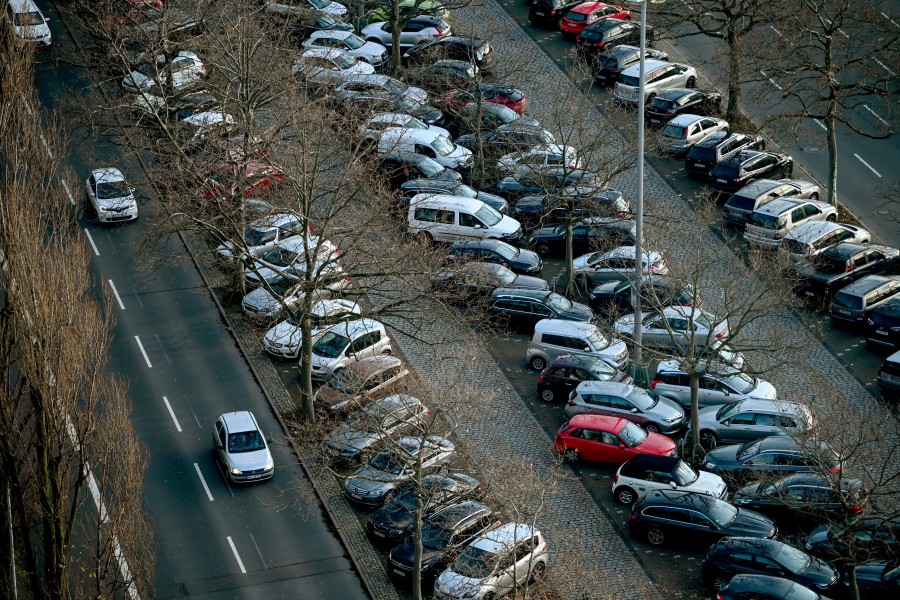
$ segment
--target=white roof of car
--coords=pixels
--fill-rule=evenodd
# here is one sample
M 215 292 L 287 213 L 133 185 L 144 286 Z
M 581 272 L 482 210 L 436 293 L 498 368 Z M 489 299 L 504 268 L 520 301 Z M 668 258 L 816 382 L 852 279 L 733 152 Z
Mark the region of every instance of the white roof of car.
M 385 330 L 385 326 L 381 323 L 373 319 L 362 319 L 352 321 L 342 322 L 329 327 L 325 332 L 332 332 L 353 339 L 370 332 L 378 330 Z
M 193 114 L 181 120 L 181 122 L 198 127 L 206 126 L 224 122 L 230 125 L 234 123 L 234 119 L 232 115 L 216 111 L 206 111 Z
M 230 434 L 231 433 L 249 431 L 257 431 L 258 427 L 254 417 L 250 411 L 237 411 L 233 412 L 225 413 L 220 417 L 225 424 Z
M 609 251 L 604 256 L 604 258 L 625 258 L 634 260 L 636 256 L 636 246 L 631 245 L 629 246 L 620 246 Z M 642 252 L 645 257 L 649 258 L 650 262 L 656 262 L 662 260 L 663 256 L 659 252 L 643 249 Z
M 825 221 L 811 221 L 803 224 L 799 227 L 788 234 L 784 239 L 791 239 L 806 243 L 810 243 L 822 237 L 829 232 L 841 229 L 848 229 L 847 225 Z
M 652 70 L 670 64 L 669 61 L 666 61 L 654 59 L 645 60 L 645 74 L 650 72 Z M 634 65 L 630 66 L 623 71 L 621 75 L 626 76 L 638 77 L 640 74 L 640 67 L 639 63 Z
M 579 383 L 576 389 L 577 393 L 604 393 L 622 397 L 626 397 L 636 386 L 630 384 L 618 382 L 604 381 L 595 381 L 583 381 Z
M 529 525 L 521 523 L 506 523 L 492 530 L 483 536 L 472 542 L 470 546 L 492 553 L 497 554 L 501 553 L 512 546 L 517 542 L 527 540 L 539 532 L 534 529 Z
M 15 13 L 35 12 L 39 12 L 37 7 L 33 0 L 8 0 L 8 3 Z
M 333 29 L 326 30 L 318 30 L 311 33 L 307 41 L 313 41 L 319 38 L 324 38 L 345 39 L 355 34 L 352 32 Z
M 404 127 L 391 127 L 384 130 L 381 135 L 379 146 L 383 148 L 388 147 L 393 143 L 395 143 L 401 139 L 406 139 L 426 144 L 430 144 L 438 137 L 444 135 L 441 131 L 434 129 L 423 129 Z
M 545 332 L 550 331 L 564 333 L 569 332 L 579 334 L 588 335 L 596 330 L 596 326 L 592 324 L 578 321 L 572 321 L 560 319 L 541 319 L 535 326 L 535 332 Z
M 299 220 L 299 216 L 288 213 L 275 213 L 277 214 L 268 215 L 258 219 L 250 223 L 249 227 L 255 229 L 275 228 L 292 221 Z
M 105 167 L 101 168 L 95 169 L 92 172 L 92 176 L 98 181 L 110 182 L 121 181 L 125 181 L 125 178 L 121 171 L 117 168 L 111 167 Z
M 378 113 L 371 117 L 366 123 L 391 123 L 400 126 L 405 125 L 415 118 L 410 115 L 402 113 Z
M 356 74 L 352 74 L 345 77 L 342 85 L 355 82 L 370 82 L 379 85 L 384 85 L 387 81 L 395 79 L 387 75 L 374 73 L 360 73 Z
M 702 119 L 711 118 L 699 115 L 691 114 L 681 114 L 672 119 L 668 123 L 668 125 L 672 125 L 684 127 L 688 126 Z
M 340 312 L 349 312 L 355 314 L 361 314 L 361 306 L 356 302 L 348 299 L 340 298 L 334 298 L 318 301 L 312 308 L 312 314 L 319 316 L 324 316 Z
M 310 48 L 306 50 L 301 54 L 301 58 L 311 57 L 312 58 L 322 58 L 333 59 L 343 54 L 347 54 L 346 51 L 335 48 L 330 48 L 319 47 L 315 48 Z
M 481 201 L 476 199 L 444 194 L 423 193 L 417 194 L 411 199 L 410 204 L 414 205 L 418 208 L 424 207 L 428 207 L 450 209 L 463 209 L 474 212 L 481 208 L 485 204 Z

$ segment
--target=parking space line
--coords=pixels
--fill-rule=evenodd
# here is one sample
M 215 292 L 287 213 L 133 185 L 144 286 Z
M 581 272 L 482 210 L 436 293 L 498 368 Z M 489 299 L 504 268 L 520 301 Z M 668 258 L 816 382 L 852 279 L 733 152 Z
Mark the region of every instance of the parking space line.
M 827 131 L 827 126 L 818 119 L 814 118 L 813 120 L 824 130 Z
M 108 283 L 121 309 L 125 311 L 125 308 L 121 298 L 117 290 L 115 285 L 111 279 L 108 279 Z
M 214 501 L 209 488 L 207 484 L 197 463 L 193 463 L 195 470 L 208 497 L 209 501 Z M 232 543 L 232 548 L 237 558 L 237 553 Z M 241 565 L 243 573 L 247 571 L 243 571 L 243 566 Z M 240 564 L 240 559 L 238 556 L 238 561 Z
M 100 255 L 96 245 L 90 233 L 87 228 L 84 228 L 84 231 L 96 256 Z
M 900 25 L 885 13 L 882 10 L 881 15 L 883 16 L 891 22 L 895 27 L 900 28 Z
M 227 540 L 236 559 L 239 567 L 242 573 L 246 574 L 247 572 L 238 553 L 234 543 L 231 536 L 227 536 Z
M 884 124 L 884 125 L 889 127 L 889 124 L 882 118 L 873 110 L 866 104 L 863 104 L 863 107 L 868 111 L 878 120 Z
M 895 74 L 893 70 L 892 70 L 878 59 L 873 57 L 873 60 L 878 64 L 884 69 L 891 74 Z
M 163 400 L 170 415 L 173 420 L 175 425 L 178 432 L 182 432 L 182 429 L 176 416 L 166 396 L 163 396 Z M 205 481 L 204 484 L 205 486 Z
M 152 368 L 152 365 L 146 352 L 138 336 L 134 336 L 138 346 L 147 364 L 148 368 Z
M 878 171 L 876 170 L 858 155 L 859 154 L 854 153 L 854 156 L 863 164 L 871 170 L 874 174 L 880 178 L 882 178 L 882 177 Z

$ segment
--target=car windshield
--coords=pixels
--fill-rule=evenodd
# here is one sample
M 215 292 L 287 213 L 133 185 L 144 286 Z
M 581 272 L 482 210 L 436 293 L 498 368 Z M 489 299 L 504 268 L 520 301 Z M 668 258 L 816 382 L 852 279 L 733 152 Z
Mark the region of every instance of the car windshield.
M 483 579 L 489 576 L 493 571 L 498 556 L 494 553 L 486 551 L 469 544 L 462 552 L 457 559 L 453 567 L 453 571 L 465 577 L 476 579 Z
M 749 394 L 756 386 L 756 379 L 744 373 L 738 372 L 733 372 L 726 375 L 718 376 L 719 379 L 740 394 Z
M 15 13 L 15 25 L 17 26 L 24 27 L 41 25 L 45 22 L 39 12 L 29 12 L 25 13 Z
M 276 236 L 276 230 L 272 228 L 257 229 L 259 228 L 248 227 L 245 231 L 245 236 L 244 236 L 247 246 L 258 246 L 273 241 Z
M 596 360 L 588 369 L 591 374 L 599 380 L 603 380 L 611 378 L 617 373 L 616 369 L 605 362 L 601 360 Z
M 100 181 L 97 185 L 97 199 L 105 199 L 122 198 L 127 197 L 130 193 L 129 187 L 125 181 Z
M 662 131 L 662 135 L 669 138 L 680 139 L 686 138 L 686 131 L 684 127 L 676 125 L 670 124 L 666 125 Z
M 426 178 L 435 178 L 439 176 L 444 169 L 440 164 L 427 158 L 418 163 L 419 170 L 424 174 Z
M 751 456 L 758 454 L 761 445 L 762 439 L 751 442 L 749 442 L 743 445 L 738 449 L 737 456 L 738 460 L 743 460 Z
M 601 350 L 606 348 L 610 345 L 610 341 L 598 330 L 596 329 L 588 336 L 587 340 L 589 344 L 593 350 Z
M 345 42 L 348 47 L 354 50 L 358 49 L 365 45 L 366 42 L 361 38 L 354 34 L 350 34 L 345 38 Z
M 721 407 L 716 414 L 716 419 L 720 422 L 730 417 L 737 412 L 740 408 L 741 402 L 739 401 L 727 404 Z
M 662 111 L 668 111 L 676 106 L 676 102 L 672 100 L 656 97 L 649 103 L 649 108 Z
M 679 461 L 678 465 L 672 474 L 677 484 L 681 486 L 686 486 L 692 484 L 699 478 L 699 474 L 691 468 L 688 464 L 683 461 Z
M 782 248 L 793 254 L 805 255 L 809 253 L 809 245 L 796 239 L 786 239 L 782 241 Z
M 451 528 L 439 526 L 432 523 L 427 522 L 422 525 L 421 535 L 422 533 L 422 547 L 435 550 L 443 550 L 448 544 L 453 532 Z
M 358 61 L 358 59 L 352 55 L 348 53 L 340 53 L 334 57 L 334 61 L 337 66 L 343 70 L 347 69 L 355 65 Z
M 558 294 L 554 293 L 550 293 L 547 297 L 547 301 L 550 306 L 559 311 L 565 311 L 570 310 L 573 306 L 572 302 L 564 297 Z
M 864 297 L 862 296 L 845 292 L 840 292 L 834 297 L 833 304 L 837 306 L 858 310 L 862 309 L 864 306 Z
M 384 81 L 384 87 L 393 93 L 398 94 L 403 94 L 408 88 L 408 86 L 397 80 L 392 78 L 386 78 Z
M 498 281 L 501 284 L 500 287 L 507 287 L 513 284 L 516 279 L 516 275 L 510 270 L 501 266 L 496 272 Z
M 453 153 L 454 149 L 455 149 L 453 144 L 450 140 L 443 136 L 438 136 L 431 142 L 431 147 L 439 154 L 443 156 L 447 156 Z
M 626 76 L 622 75 L 624 76 L 620 76 L 620 81 L 623 85 L 631 87 L 639 87 L 639 77 L 631 76 Z
M 402 126 L 409 129 L 417 129 L 426 130 L 430 127 L 422 121 L 414 117 L 410 116 L 406 118 L 405 122 Z
M 623 428 L 619 431 L 618 436 L 620 438 L 631 447 L 635 447 L 638 446 L 645 441 L 648 435 L 646 431 L 633 423 L 627 422 Z
M 519 256 L 521 251 L 519 249 L 504 242 L 497 242 L 494 250 L 504 258 L 509 259 L 514 259 Z
M 847 269 L 847 263 L 846 259 L 829 256 L 826 254 L 818 256 L 814 262 L 816 270 L 829 274 L 844 273 Z
M 265 449 L 265 443 L 262 436 L 259 431 L 245 431 L 247 432 L 232 433 L 228 435 L 228 453 L 240 453 L 257 451 Z
M 327 384 L 334 389 L 349 394 L 353 394 L 358 390 L 360 382 L 354 374 L 347 369 L 341 369 L 334 374 Z
M 642 388 L 635 387 L 631 393 L 627 397 L 628 401 L 634 406 L 640 410 L 648 410 L 653 408 L 658 402 L 659 399 L 646 390 Z
M 782 544 L 779 551 L 772 557 L 780 564 L 795 574 L 803 573 L 807 568 L 811 561 L 809 555 L 799 549 L 786 544 Z
M 400 95 L 393 98 L 395 106 L 400 109 L 400 112 L 410 113 L 421 108 L 421 105 L 414 100 L 406 96 Z
M 374 455 L 368 463 L 372 468 L 391 475 L 401 475 L 406 464 L 399 455 L 389 452 L 384 452 Z
M 486 204 L 483 204 L 475 213 L 475 217 L 479 219 L 484 224 L 489 227 L 496 225 L 502 220 L 503 216 L 498 211 Z
M 461 184 L 452 191 L 453 195 L 462 197 L 471 198 L 477 198 L 477 191 L 466 185 Z
M 265 261 L 276 266 L 283 267 L 290 265 L 298 256 L 296 252 L 281 248 L 276 248 L 268 252 L 264 257 Z
M 737 508 L 730 504 L 716 499 L 709 499 L 708 510 L 707 515 L 717 526 L 722 527 L 726 526 L 734 520 L 738 513 Z
M 324 334 L 314 345 L 312 349 L 313 353 L 330 358 L 335 358 L 339 356 L 350 343 L 350 339 L 345 336 L 329 331 Z
M 139 65 L 136 69 L 137 72 L 145 76 L 150 78 L 154 77 L 157 73 L 156 67 L 150 63 L 146 63 Z

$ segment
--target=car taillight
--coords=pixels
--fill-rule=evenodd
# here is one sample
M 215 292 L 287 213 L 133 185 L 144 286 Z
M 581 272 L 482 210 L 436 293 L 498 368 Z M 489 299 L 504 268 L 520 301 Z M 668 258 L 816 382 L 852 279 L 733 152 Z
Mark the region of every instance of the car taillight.
M 715 334 L 715 338 L 718 340 L 721 340 L 723 336 L 723 333 L 721 332 Z
M 845 272 L 849 272 L 852 271 L 852 265 L 847 265 L 845 269 Z
M 686 127 L 685 129 L 684 127 L 683 132 L 681 139 L 687 139 L 688 135 L 688 131 Z
M 546 379 L 546 376 L 542 374 L 542 375 L 539 376 L 538 383 L 541 384 L 545 383 Z
M 570 406 L 575 406 L 576 404 L 577 403 L 573 400 L 575 399 L 571 399 L 566 403 Z
M 655 387 L 662 381 L 660 380 L 653 380 L 651 383 L 651 389 L 655 389 Z
M 723 594 L 724 593 L 718 592 L 716 596 L 717 600 L 726 600 Z
M 682 306 L 691 307 L 695 304 L 694 303 L 693 301 L 685 301 L 687 302 L 682 302 Z
M 619 476 L 617 473 L 614 477 L 614 484 L 618 482 Z
M 841 469 L 840 465 L 836 465 L 828 469 L 829 473 L 835 474 L 839 473 Z
M 506 263 L 501 263 L 503 267 L 508 268 L 509 268 L 509 265 Z
M 636 515 L 632 513 L 630 516 L 630 520 L 637 520 L 637 519 Z
M 866 312 L 864 311 L 859 311 L 858 313 L 858 317 L 861 319 L 866 317 Z
M 435 37 L 439 37 L 444 34 L 443 30 L 439 29 L 436 29 L 436 33 L 432 36 Z
M 615 215 L 616 218 L 624 218 L 626 215 L 626 213 L 621 211 L 619 213 L 618 211 Z
M 853 514 L 858 514 L 862 511 L 862 507 L 858 505 L 854 505 L 849 507 L 849 512 Z

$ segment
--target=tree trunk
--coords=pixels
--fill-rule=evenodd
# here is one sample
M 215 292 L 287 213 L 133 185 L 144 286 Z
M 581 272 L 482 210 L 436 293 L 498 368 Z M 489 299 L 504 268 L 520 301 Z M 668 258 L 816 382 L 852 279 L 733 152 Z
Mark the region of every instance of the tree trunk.
M 691 445 L 690 455 L 693 461 L 697 461 L 703 452 L 700 442 L 699 419 L 699 383 L 701 375 L 692 371 L 690 381 L 691 407 L 690 425 L 691 429 L 691 440 L 687 440 Z
M 565 223 L 566 230 L 565 237 L 565 268 L 567 276 L 566 295 L 571 298 L 575 292 L 575 276 L 573 262 L 574 262 L 573 241 L 573 230 L 571 217 L 567 216 Z
M 311 422 L 315 420 L 313 387 L 312 382 L 311 369 L 312 347 L 312 327 L 310 311 L 305 309 L 300 319 L 301 339 L 301 346 L 299 356 L 300 370 L 301 414 L 304 419 Z M 304 307 L 309 302 L 305 298 L 304 303 Z
M 860 600 L 860 596 L 856 574 L 855 567 L 854 569 L 852 565 L 848 570 L 847 574 L 848 584 L 849 591 L 851 600 Z
M 424 507 L 423 499 L 422 452 L 418 452 L 415 471 L 415 490 L 416 504 L 414 514 L 412 537 L 413 536 L 414 549 L 411 578 L 412 576 L 412 584 L 413 600 L 423 600 L 424 597 L 421 589 L 422 579 L 422 519 Z M 423 444 L 427 436 L 427 429 L 421 435 L 420 440 Z
M 735 23 L 729 22 L 726 28 L 725 40 L 728 47 L 728 64 L 727 83 L 728 101 L 725 118 L 731 124 L 737 123 L 741 113 L 740 103 L 741 87 L 741 46 L 742 36 Z
M 401 26 L 399 0 L 391 0 L 392 9 L 391 14 L 391 35 L 392 39 L 391 54 L 391 72 L 396 76 L 400 70 L 401 64 L 400 40 Z

